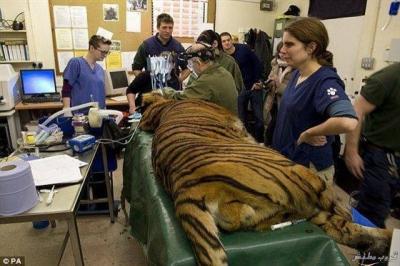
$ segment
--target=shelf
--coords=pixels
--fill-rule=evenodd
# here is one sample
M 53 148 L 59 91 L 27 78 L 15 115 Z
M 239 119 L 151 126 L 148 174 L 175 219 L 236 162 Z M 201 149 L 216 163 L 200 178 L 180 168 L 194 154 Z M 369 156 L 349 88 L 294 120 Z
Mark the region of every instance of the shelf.
M 2 29 L 1 31 L 0 29 L 0 33 L 26 33 L 26 30 L 12 30 Z
M 0 61 L 0 64 L 13 64 L 15 63 L 18 64 L 16 63 L 21 64 L 28 63 L 32 63 L 35 61 Z

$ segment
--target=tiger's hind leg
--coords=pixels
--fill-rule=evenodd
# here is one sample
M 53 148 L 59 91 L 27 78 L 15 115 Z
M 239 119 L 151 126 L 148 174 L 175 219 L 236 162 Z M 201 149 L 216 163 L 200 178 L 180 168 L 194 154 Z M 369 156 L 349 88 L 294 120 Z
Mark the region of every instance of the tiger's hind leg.
M 221 199 L 218 205 L 218 211 L 211 211 L 216 220 L 218 226 L 227 231 L 233 231 L 241 229 L 249 229 L 259 231 L 264 231 L 270 229 L 271 225 L 283 222 L 284 221 L 297 218 L 281 208 L 265 202 L 260 202 L 256 203 L 256 199 L 252 203 L 252 205 L 236 200 L 232 197 L 228 197 Z
M 340 243 L 362 251 L 370 252 L 377 255 L 385 255 L 388 253 L 392 232 L 389 230 L 377 228 L 368 228 L 348 221 L 342 217 L 325 211 L 321 211 L 309 220 L 320 227 L 330 236 L 336 241 Z
M 234 231 L 238 230 L 242 228 L 244 229 L 250 227 L 254 222 L 256 214 L 255 210 L 250 206 L 244 203 L 239 201 L 232 198 L 231 200 L 221 200 L 218 205 L 218 210 L 212 211 L 213 215 L 216 219 L 216 223 L 223 229 L 227 231 Z
M 187 236 L 192 243 L 192 246 L 198 262 L 201 265 L 223 266 L 228 265 L 226 253 L 220 240 L 218 234 L 218 229 L 213 217 L 203 204 L 203 202 L 194 200 L 181 200 L 175 202 L 176 215 L 181 222 L 183 228 Z

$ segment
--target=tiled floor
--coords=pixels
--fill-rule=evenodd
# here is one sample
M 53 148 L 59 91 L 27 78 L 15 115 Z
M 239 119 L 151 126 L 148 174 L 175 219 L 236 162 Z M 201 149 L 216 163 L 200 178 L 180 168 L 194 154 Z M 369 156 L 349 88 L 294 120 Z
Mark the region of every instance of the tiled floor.
M 114 224 L 111 224 L 108 216 L 78 216 L 78 226 L 84 259 L 86 265 L 116 265 L 120 266 L 127 265 L 131 265 L 135 266 L 146 265 L 146 259 L 139 244 L 129 235 L 129 228 L 124 225 L 125 221 L 122 212 L 119 212 L 118 218 Z M 63 240 L 66 229 L 66 222 L 57 222 L 57 227 L 38 230 L 33 229 L 31 223 L 25 223 L 5 225 L 0 225 L 0 256 L 5 256 L 16 255 L 25 256 L 26 265 L 56 265 L 57 261 L 57 256 Z M 122 186 L 122 167 L 120 159 L 118 169 L 114 175 L 114 193 L 118 199 Z M 66 250 L 60 265 L 73 265 L 74 262 L 70 245 L 68 242 Z M 345 246 L 340 246 L 343 252 L 348 259 L 351 265 L 359 265 L 353 260 L 357 251 Z M 347 204 L 349 197 L 344 191 L 336 186 L 336 191 L 339 198 L 343 204 Z M 400 221 L 389 217 L 387 224 L 389 228 L 400 228 Z

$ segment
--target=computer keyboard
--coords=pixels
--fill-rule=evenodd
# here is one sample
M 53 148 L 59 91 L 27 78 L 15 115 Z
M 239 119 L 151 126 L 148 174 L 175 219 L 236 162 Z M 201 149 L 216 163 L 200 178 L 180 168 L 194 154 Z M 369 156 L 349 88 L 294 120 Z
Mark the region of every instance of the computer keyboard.
M 127 96 L 125 95 L 121 96 L 115 96 L 110 98 L 111 100 L 118 101 L 126 101 L 127 100 Z
M 37 96 L 33 97 L 29 97 L 23 98 L 23 102 L 26 103 L 35 103 L 52 102 L 60 102 L 61 100 L 60 96 L 47 96 L 41 97 L 43 96 L 38 97 Z

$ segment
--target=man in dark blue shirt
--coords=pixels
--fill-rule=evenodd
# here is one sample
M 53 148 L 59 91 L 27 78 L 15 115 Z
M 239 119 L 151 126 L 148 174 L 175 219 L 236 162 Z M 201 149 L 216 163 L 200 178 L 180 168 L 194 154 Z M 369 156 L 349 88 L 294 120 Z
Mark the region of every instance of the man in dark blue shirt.
M 231 35 L 227 32 L 224 32 L 220 34 L 223 48 L 226 53 L 234 57 L 240 68 L 245 86 L 240 93 L 238 99 L 238 109 L 239 117 L 244 123 L 248 131 L 251 132 L 249 129 L 249 124 L 246 118 L 248 102 L 250 102 L 255 122 L 254 127 L 253 135 L 258 142 L 263 142 L 264 129 L 262 109 L 263 101 L 263 93 L 261 87 L 258 83 L 261 77 L 262 66 L 255 53 L 245 44 L 233 44 Z

